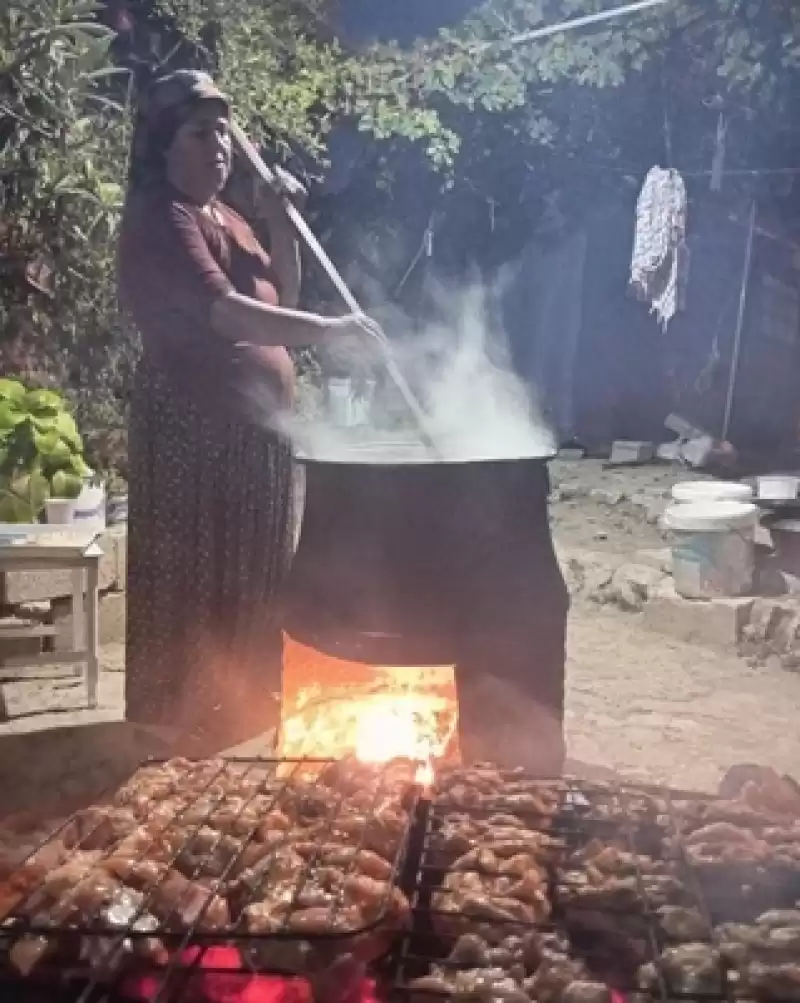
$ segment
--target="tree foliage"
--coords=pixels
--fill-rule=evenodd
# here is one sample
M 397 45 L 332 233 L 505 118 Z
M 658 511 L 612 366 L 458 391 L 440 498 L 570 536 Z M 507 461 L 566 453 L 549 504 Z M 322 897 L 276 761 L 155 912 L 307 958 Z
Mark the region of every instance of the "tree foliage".
M 117 311 L 114 277 L 114 252 L 123 194 L 123 177 L 129 134 L 125 107 L 111 97 L 114 72 L 109 53 L 114 34 L 97 19 L 98 6 L 89 0 L 15 0 L 4 3 L 0 20 L 0 143 L 2 147 L 2 222 L 0 226 L 0 260 L 4 277 L 0 289 L 0 369 L 43 384 L 57 385 L 70 391 L 82 421 L 96 433 L 88 437 L 94 460 L 108 466 L 125 423 L 121 402 L 136 353 L 136 339 Z
M 344 128 L 363 135 L 361 165 L 344 197 L 317 203 L 318 224 L 344 264 L 360 255 L 387 291 L 401 279 L 432 216 L 459 256 L 478 246 L 508 247 L 512 230 L 567 188 L 573 207 L 657 162 L 668 160 L 687 170 L 703 170 L 710 165 L 720 119 L 728 128 L 728 165 L 746 167 L 791 164 L 800 152 L 800 137 L 792 104 L 800 78 L 800 6 L 793 0 L 680 0 L 596 30 L 563 34 L 536 42 L 525 41 L 526 33 L 544 24 L 606 7 L 597 0 L 484 0 L 459 24 L 405 48 L 389 44 L 355 46 L 338 39 L 328 0 L 155 0 L 156 15 L 141 13 L 145 0 L 127 0 L 146 32 L 127 31 L 116 52 L 165 69 L 192 63 L 212 70 L 232 98 L 238 118 L 281 157 L 299 153 L 307 162 L 324 164 L 331 132 Z M 7 371 L 69 387 L 77 398 L 90 449 L 105 455 L 124 422 L 124 395 L 136 353 L 135 337 L 117 312 L 113 262 L 130 128 L 125 77 L 112 75 L 112 35 L 93 0 L 1 0 L 0 5 L 0 130 L 2 219 L 0 223 L 0 366 Z

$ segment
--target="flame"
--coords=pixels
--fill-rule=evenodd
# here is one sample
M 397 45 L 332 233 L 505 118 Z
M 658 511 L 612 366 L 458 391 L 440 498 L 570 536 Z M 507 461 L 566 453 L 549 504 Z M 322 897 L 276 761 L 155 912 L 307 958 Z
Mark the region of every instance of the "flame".
M 419 719 L 419 699 L 414 696 L 397 696 L 386 694 L 375 698 L 358 718 L 354 742 L 356 756 L 363 762 L 380 764 L 399 757 L 418 759 L 427 758 L 430 743 L 424 732 Z
M 287 757 L 340 757 L 354 754 L 364 762 L 380 764 L 395 758 L 407 758 L 420 762 L 421 785 L 432 783 L 432 758 L 457 758 L 456 740 L 457 704 L 452 666 L 410 667 L 373 666 L 345 661 L 304 646 L 287 636 L 285 640 L 280 754 Z
M 418 768 L 415 775 L 415 783 L 426 791 L 433 786 L 435 777 L 434 769 L 432 761 L 429 758 L 425 763 L 421 764 Z

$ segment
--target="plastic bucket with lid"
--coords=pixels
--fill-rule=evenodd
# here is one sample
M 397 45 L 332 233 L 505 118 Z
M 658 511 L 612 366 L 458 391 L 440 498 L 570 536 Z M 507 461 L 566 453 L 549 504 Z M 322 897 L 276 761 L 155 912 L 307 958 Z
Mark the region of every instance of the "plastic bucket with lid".
M 759 515 L 758 507 L 754 504 L 736 501 L 711 501 L 671 505 L 664 514 L 664 525 L 672 534 L 672 566 L 675 590 L 682 596 L 693 599 L 708 599 L 716 597 L 734 597 L 747 594 L 752 590 L 754 567 L 754 537 Z
M 736 482 L 705 480 L 701 481 L 688 481 L 675 485 L 672 490 L 672 498 L 676 503 L 687 504 L 720 501 L 726 501 L 749 502 L 753 496 L 753 490 L 749 485 Z
M 797 499 L 800 480 L 797 476 L 789 475 L 770 475 L 768 476 L 758 476 L 757 482 L 758 497 L 763 500 L 780 501 L 789 501 Z

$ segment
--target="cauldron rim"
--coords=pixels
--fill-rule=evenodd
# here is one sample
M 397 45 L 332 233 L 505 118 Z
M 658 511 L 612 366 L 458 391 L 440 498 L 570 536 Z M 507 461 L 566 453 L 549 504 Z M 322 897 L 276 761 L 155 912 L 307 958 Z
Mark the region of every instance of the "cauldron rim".
M 468 459 L 455 458 L 427 457 L 419 456 L 402 460 L 398 459 L 377 460 L 373 459 L 356 460 L 351 457 L 322 457 L 299 453 L 295 453 L 295 460 L 302 465 L 315 466 L 391 469 L 440 466 L 455 467 L 503 465 L 536 462 L 548 463 L 558 456 L 557 450 L 544 452 L 527 454 L 515 457 L 492 457 Z

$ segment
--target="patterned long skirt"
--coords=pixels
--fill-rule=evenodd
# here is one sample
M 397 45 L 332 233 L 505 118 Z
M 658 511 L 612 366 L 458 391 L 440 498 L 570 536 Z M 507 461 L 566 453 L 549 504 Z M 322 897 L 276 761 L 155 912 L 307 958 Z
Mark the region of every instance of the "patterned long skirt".
M 272 434 L 247 423 L 211 416 L 174 390 L 162 375 L 143 361 L 139 371 L 132 407 L 129 448 L 130 467 L 126 713 L 130 721 L 174 728 L 190 738 L 222 748 L 255 737 L 276 723 L 280 706 L 281 642 L 278 601 L 292 554 L 292 459 L 289 447 Z

